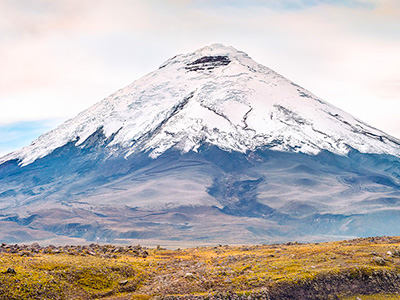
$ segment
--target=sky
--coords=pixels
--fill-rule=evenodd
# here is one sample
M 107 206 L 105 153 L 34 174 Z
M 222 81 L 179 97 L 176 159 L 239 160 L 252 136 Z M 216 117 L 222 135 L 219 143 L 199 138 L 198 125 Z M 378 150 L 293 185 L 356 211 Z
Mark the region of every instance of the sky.
M 400 0 L 245 0 L 0 0 L 0 156 L 29 144 L 34 139 L 142 76 L 158 68 L 164 61 L 177 54 L 191 52 L 206 45 L 221 43 L 245 52 L 256 61 L 270 68 L 334 105 L 393 136 L 400 138 Z

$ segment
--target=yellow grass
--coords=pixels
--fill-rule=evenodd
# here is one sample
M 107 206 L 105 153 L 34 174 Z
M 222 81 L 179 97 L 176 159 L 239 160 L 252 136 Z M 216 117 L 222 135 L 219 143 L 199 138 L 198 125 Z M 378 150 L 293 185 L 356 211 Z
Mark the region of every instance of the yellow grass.
M 183 294 L 209 294 L 227 291 L 240 293 L 258 291 L 264 287 L 282 282 L 299 282 L 312 279 L 321 274 L 340 274 L 344 272 L 371 274 L 381 271 L 400 273 L 400 257 L 388 255 L 388 251 L 400 250 L 400 238 L 385 238 L 374 240 L 364 239 L 316 244 L 267 245 L 228 247 L 224 246 L 195 248 L 179 250 L 148 249 L 149 256 L 144 258 L 126 254 L 118 254 L 116 258 L 103 258 L 99 256 L 85 256 L 62 254 L 39 254 L 29 257 L 6 253 L 0 254 L 0 299 L 85 299 L 104 298 L 118 296 L 122 299 L 148 299 L 154 295 Z M 396 295 L 364 296 L 356 295 L 347 299 L 400 299 Z M 3 273 L 9 268 L 15 269 L 16 274 Z M 379 263 L 379 259 L 383 259 L 384 263 Z

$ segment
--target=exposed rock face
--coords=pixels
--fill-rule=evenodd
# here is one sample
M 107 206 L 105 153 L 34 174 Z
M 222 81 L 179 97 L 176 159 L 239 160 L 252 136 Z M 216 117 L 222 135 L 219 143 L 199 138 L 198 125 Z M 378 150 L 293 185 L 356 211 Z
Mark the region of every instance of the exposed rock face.
M 206 295 L 202 296 L 198 295 L 170 296 L 160 297 L 162 300 L 228 300 L 232 299 L 243 300 L 254 300 L 258 299 L 271 300 L 293 300 L 316 299 L 341 299 L 337 296 L 345 297 L 343 296 L 364 295 L 371 295 L 380 293 L 387 294 L 396 294 L 400 292 L 400 285 L 399 281 L 400 277 L 399 273 L 378 271 L 371 274 L 365 273 L 361 269 L 358 273 L 353 270 L 339 274 L 325 275 L 318 276 L 311 280 L 305 280 L 289 283 L 277 283 L 265 287 L 259 291 L 246 294 L 238 294 L 231 291 L 223 292 L 213 295 Z
M 198 59 L 193 62 L 187 64 L 186 69 L 190 71 L 196 71 L 213 70 L 213 69 L 221 66 L 225 66 L 229 64 L 231 62 L 228 56 L 205 56 L 203 57 Z

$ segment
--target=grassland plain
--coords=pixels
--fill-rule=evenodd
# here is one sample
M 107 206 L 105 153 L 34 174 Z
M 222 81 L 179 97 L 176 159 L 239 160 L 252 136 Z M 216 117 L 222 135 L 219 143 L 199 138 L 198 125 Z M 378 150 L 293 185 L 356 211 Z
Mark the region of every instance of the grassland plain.
M 400 237 L 374 237 L 337 242 L 304 244 L 295 243 L 248 246 L 228 246 L 204 247 L 170 250 L 159 247 L 151 249 L 135 246 L 120 246 L 91 244 L 86 246 L 66 246 L 12 245 L 1 244 L 0 249 L 0 299 L 112 299 L 116 300 L 137 299 L 253 299 L 400 299 Z

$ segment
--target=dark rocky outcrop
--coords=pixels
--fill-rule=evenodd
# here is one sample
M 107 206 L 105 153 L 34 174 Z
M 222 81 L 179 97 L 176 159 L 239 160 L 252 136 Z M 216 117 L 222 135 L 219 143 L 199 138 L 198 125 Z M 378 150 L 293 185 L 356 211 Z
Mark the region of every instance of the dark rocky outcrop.
M 349 270 L 336 274 L 321 274 L 312 279 L 301 280 L 296 282 L 287 282 L 275 283 L 263 288 L 258 291 L 242 293 L 236 293 L 231 291 L 223 292 L 201 296 L 197 295 L 173 296 L 166 296 L 161 299 L 166 300 L 226 300 L 230 299 L 245 300 L 260 299 L 271 300 L 285 300 L 326 299 L 342 299 L 343 296 L 368 295 L 383 293 L 395 294 L 400 292 L 400 274 L 388 271 L 372 271 L 360 268 L 361 269 Z
M 190 63 L 189 62 L 185 68 L 185 69 L 189 71 L 196 71 L 211 70 L 217 67 L 225 66 L 229 64 L 231 62 L 228 56 L 205 56 Z

